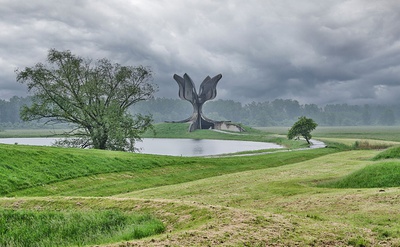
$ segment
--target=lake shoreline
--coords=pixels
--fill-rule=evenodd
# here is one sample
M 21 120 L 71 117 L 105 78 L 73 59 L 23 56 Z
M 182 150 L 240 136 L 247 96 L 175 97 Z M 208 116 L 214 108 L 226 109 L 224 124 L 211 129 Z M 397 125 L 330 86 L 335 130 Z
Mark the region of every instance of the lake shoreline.
M 165 138 L 143 138 L 142 141 L 135 142 L 135 146 L 139 149 L 139 153 L 176 156 L 184 156 L 188 157 L 203 156 L 209 156 L 226 154 L 250 151 L 270 149 L 283 149 L 284 147 L 278 144 L 265 142 L 248 141 L 228 140 L 198 139 Z M 37 137 L 33 138 L 0 138 L 0 143 L 9 144 L 43 146 L 51 146 L 56 141 L 63 138 L 56 138 Z

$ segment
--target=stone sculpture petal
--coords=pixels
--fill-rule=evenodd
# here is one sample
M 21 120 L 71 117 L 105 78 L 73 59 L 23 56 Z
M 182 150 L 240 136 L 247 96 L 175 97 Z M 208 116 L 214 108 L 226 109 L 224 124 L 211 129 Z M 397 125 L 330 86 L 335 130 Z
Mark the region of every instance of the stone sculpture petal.
M 199 94 L 198 98 L 198 102 L 201 103 L 205 103 L 206 101 L 211 100 L 215 98 L 217 94 L 216 87 L 218 82 L 222 77 L 222 75 L 220 74 L 216 76 L 212 78 L 211 79 L 208 75 L 206 78 L 202 83 L 200 86 Z
M 179 97 L 183 100 L 187 100 L 184 97 L 184 79 L 180 76 L 176 74 L 175 73 L 173 77 L 178 84 L 179 88 L 179 92 L 178 93 Z
M 197 102 L 197 98 L 198 98 L 194 83 L 193 82 L 191 78 L 185 73 L 183 79 L 184 77 L 184 95 L 185 99 L 193 103 Z
M 198 96 L 196 91 L 195 86 L 191 78 L 185 73 L 183 78 L 175 74 L 174 77 L 174 78 L 177 82 L 179 86 L 179 97 L 192 103 L 193 104 L 195 104 L 197 101 Z

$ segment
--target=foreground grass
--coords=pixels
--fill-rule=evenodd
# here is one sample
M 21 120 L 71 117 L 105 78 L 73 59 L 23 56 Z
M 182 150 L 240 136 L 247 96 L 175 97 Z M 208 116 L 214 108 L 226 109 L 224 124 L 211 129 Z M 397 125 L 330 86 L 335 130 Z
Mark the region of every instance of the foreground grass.
M 379 151 L 350 151 L 329 155 L 290 165 L 225 175 L 186 183 L 155 188 L 120 195 L 121 198 L 145 198 L 149 199 L 164 198 L 177 201 L 181 200 L 240 209 L 253 214 L 247 220 L 241 219 L 242 224 L 247 224 L 252 226 L 241 230 L 252 236 L 253 240 L 247 238 L 251 246 L 257 245 L 308 246 L 400 246 L 400 209 L 396 205 L 400 204 L 399 188 L 377 187 L 370 189 L 345 189 L 316 187 L 322 181 L 327 181 L 340 178 L 374 164 L 371 160 Z M 234 236 L 244 239 L 242 235 L 224 229 Z M 253 232 L 247 230 L 256 226 L 260 227 Z M 206 232 L 205 226 L 202 231 Z
M 115 242 L 125 240 L 137 239 L 161 233 L 165 230 L 163 223 L 149 215 L 125 214 L 116 210 L 91 211 L 79 212 L 74 211 L 22 210 L 0 209 L 0 246 L 67 246 L 76 245 L 78 246 L 108 242 Z
M 400 246 L 400 207 L 399 187 L 351 188 L 329 188 L 317 186 L 323 181 L 337 180 L 355 172 L 383 162 L 371 160 L 382 151 L 370 150 L 358 150 L 354 151 L 335 152 L 303 161 L 253 170 L 248 170 L 202 177 L 191 181 L 156 185 L 142 189 L 136 189 L 132 185 L 129 192 L 105 197 L 81 197 L 72 186 L 69 197 L 20 197 L 0 199 L 0 207 L 16 210 L 28 210 L 37 209 L 53 211 L 66 210 L 85 212 L 92 210 L 119 210 L 126 213 L 132 212 L 151 213 L 164 222 L 167 233 L 140 240 L 129 240 L 117 243 L 111 246 L 205 246 L 209 245 L 216 246 L 312 246 Z M 106 190 L 114 181 L 121 186 L 125 183 L 130 184 L 130 173 L 122 172 L 117 177 L 104 179 L 106 185 L 95 190 Z M 57 186 L 63 187 L 64 193 L 68 193 L 68 188 L 74 183 L 90 187 L 90 181 L 82 184 L 81 178 L 58 182 Z M 177 170 L 163 172 L 163 177 L 167 178 Z M 151 180 L 153 174 L 149 172 L 141 175 Z M 192 173 L 200 172 L 193 169 Z M 263 156 L 266 161 L 269 156 Z M 287 152 L 293 154 L 297 152 Z
M 339 181 L 348 176 L 373 168 L 386 175 L 377 178 L 376 173 L 366 173 L 362 180 L 384 181 L 388 176 L 386 163 L 393 163 L 394 171 L 389 174 L 396 174 L 399 161 L 396 150 L 350 150 L 340 145 L 329 143 L 328 148 L 242 157 L 212 158 L 189 158 L 134 154 L 88 150 L 65 149 L 45 147 L 26 147 L 18 145 L 0 145 L 0 174 L 4 174 L 6 192 L 0 200 L 2 210 L 58 212 L 74 211 L 81 213 L 96 211 L 118 211 L 125 215 L 136 214 L 149 214 L 162 221 L 166 229 L 165 233 L 140 240 L 126 240 L 112 244 L 104 242 L 104 246 L 312 246 L 400 246 L 400 186 L 376 183 L 372 188 L 322 187 L 321 184 Z

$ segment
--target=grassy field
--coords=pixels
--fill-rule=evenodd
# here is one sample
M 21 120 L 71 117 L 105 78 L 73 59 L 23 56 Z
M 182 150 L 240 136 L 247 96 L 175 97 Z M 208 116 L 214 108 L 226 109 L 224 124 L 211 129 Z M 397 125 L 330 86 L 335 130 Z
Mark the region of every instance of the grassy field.
M 325 139 L 342 140 L 344 141 L 349 140 L 353 141 L 358 140 L 371 140 L 389 142 L 400 142 L 400 126 L 345 126 L 341 127 L 335 126 L 318 126 L 312 133 L 313 137 L 317 139 Z M 266 132 L 279 134 L 282 135 L 286 135 L 290 127 L 261 127 L 256 129 L 262 130 Z
M 69 130 L 67 129 L 5 129 L 7 130 L 0 131 L 0 138 L 8 138 L 29 137 L 49 137 L 58 136 L 62 134 L 64 132 Z
M 328 138 L 328 148 L 281 152 L 239 157 L 197 158 L 161 156 L 104 151 L 13 145 L 0 145 L 0 177 L 0 246 L 223 246 L 400 246 L 400 149 L 397 142 L 397 129 L 384 130 L 376 128 L 362 130 L 343 128 L 343 133 L 337 128 L 313 133 L 316 139 Z M 247 133 L 236 135 L 205 131 L 187 134 L 183 125 L 156 125 L 157 137 L 211 138 L 227 139 L 232 138 L 264 141 L 275 140 L 286 133 L 282 130 L 251 130 Z M 373 141 L 383 141 L 394 147 L 387 149 L 374 149 Z M 365 145 L 354 146 L 354 140 L 361 142 L 367 141 L 372 144 L 365 149 Z M 337 144 L 329 138 L 336 138 L 342 143 Z M 302 147 L 302 143 L 289 145 Z

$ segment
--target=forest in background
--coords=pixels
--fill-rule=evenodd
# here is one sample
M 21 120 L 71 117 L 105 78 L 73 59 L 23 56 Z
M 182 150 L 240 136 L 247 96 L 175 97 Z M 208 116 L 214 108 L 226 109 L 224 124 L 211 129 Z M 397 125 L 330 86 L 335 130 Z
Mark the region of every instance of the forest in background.
M 319 106 L 315 104 L 300 104 L 298 101 L 289 99 L 276 99 L 272 101 L 260 102 L 255 102 L 244 104 L 231 100 L 217 100 L 207 102 L 203 107 L 203 113 L 209 118 L 213 120 L 228 120 L 237 123 L 241 123 L 245 125 L 261 127 L 272 126 L 291 126 L 301 116 L 305 116 L 312 119 L 321 126 L 353 126 L 376 125 L 392 126 L 400 124 L 400 104 L 396 105 L 359 105 L 337 104 L 330 104 L 323 106 Z M 156 98 L 152 100 L 139 102 L 130 108 L 131 114 L 152 114 L 155 123 L 167 121 L 177 121 L 185 119 L 192 114 L 193 109 L 190 103 L 179 99 Z M 31 104 L 31 98 L 14 96 L 9 100 L 0 100 L 0 129 L 11 128 L 38 128 L 43 127 L 43 123 L 33 122 L 24 122 L 20 119 L 19 114 L 21 106 Z
M 208 101 L 203 107 L 203 113 L 209 118 L 213 120 L 229 120 L 236 123 L 241 123 L 245 125 L 261 127 L 272 126 L 290 126 L 297 121 L 299 116 L 304 116 L 311 118 L 321 126 L 350 126 L 373 125 L 383 125 L 388 126 L 400 124 L 400 105 L 362 105 L 334 104 L 323 106 L 319 106 L 315 104 L 306 104 L 302 105 L 298 101 L 289 99 L 276 99 L 272 101 L 260 102 L 253 102 L 248 104 L 244 104 L 231 100 L 222 100 Z M 191 103 L 178 99 L 157 98 L 147 102 L 140 102 L 132 109 L 132 113 L 139 113 L 143 114 L 152 113 L 155 122 L 182 120 L 190 116 L 193 110 Z

